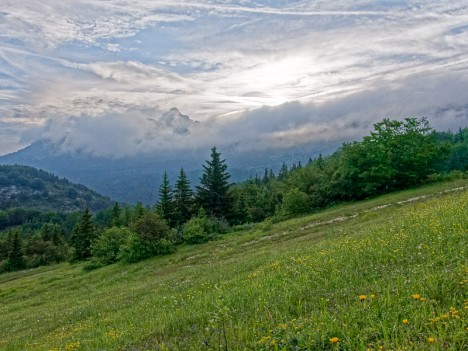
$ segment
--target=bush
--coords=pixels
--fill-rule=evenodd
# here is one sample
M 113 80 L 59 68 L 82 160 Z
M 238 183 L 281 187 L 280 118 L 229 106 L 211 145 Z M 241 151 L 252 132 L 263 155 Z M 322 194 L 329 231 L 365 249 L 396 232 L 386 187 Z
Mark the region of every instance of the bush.
M 117 262 L 118 258 L 119 251 L 121 247 L 132 234 L 130 230 L 126 228 L 112 227 L 103 232 L 97 241 L 93 244 L 92 249 L 92 253 L 93 259 L 105 265 L 111 264 Z
M 36 234 L 29 238 L 26 244 L 25 250 L 26 252 L 26 265 L 28 268 L 32 268 L 53 263 L 63 262 L 67 260 L 69 256 L 69 248 L 67 244 L 63 242 L 63 243 L 54 244 L 54 242 L 45 240 L 38 234 Z
M 434 182 L 447 181 L 451 181 L 461 179 L 467 179 L 468 177 L 468 172 L 465 172 L 457 170 L 454 170 L 447 173 L 435 173 L 428 176 L 428 181 L 429 183 Z
M 140 239 L 135 233 L 131 233 L 131 234 L 127 239 L 125 243 L 121 247 L 118 256 L 118 260 L 128 263 L 134 263 L 151 257 L 156 255 L 160 255 L 169 254 L 175 251 L 175 247 L 172 241 L 164 238 L 160 239 L 155 242 L 145 242 Z
M 153 213 L 145 213 L 135 222 L 131 226 L 133 233 L 131 233 L 121 247 L 118 255 L 118 259 L 129 263 L 136 262 L 157 255 L 162 255 L 171 253 L 175 251 L 173 236 L 171 231 L 165 221 Z
M 160 239 L 167 238 L 171 237 L 171 231 L 165 220 L 164 220 L 154 213 L 148 212 L 149 213 L 144 213 L 141 217 L 131 224 L 130 229 L 135 233 L 136 233 L 139 239 L 144 242 L 154 242 Z
M 151 253 L 147 251 L 141 241 L 135 233 L 131 232 L 131 234 L 127 237 L 125 242 L 120 248 L 118 256 L 118 260 L 128 263 L 134 263 L 150 257 L 151 257 Z
M 282 204 L 279 210 L 281 212 L 278 214 L 288 217 L 292 217 L 303 214 L 307 213 L 309 210 L 309 200 L 307 194 L 293 187 L 289 192 L 285 194 Z
M 213 220 L 207 217 L 202 208 L 197 217 L 194 217 L 187 222 L 183 227 L 183 233 L 184 241 L 190 244 L 202 243 L 213 239 L 216 233 L 221 229 L 223 229 L 223 222 L 218 220 Z

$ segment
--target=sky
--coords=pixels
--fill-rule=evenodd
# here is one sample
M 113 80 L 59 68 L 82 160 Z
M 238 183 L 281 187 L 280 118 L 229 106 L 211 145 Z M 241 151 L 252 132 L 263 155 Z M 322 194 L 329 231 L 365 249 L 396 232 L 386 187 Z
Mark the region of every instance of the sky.
M 382 1 L 226 0 L 172 1 L 162 0 L 2 0 L 0 10 L 0 155 L 15 151 L 41 139 L 61 144 L 65 150 L 84 150 L 92 154 L 120 156 L 163 149 L 178 149 L 231 144 L 249 150 L 295 146 L 307 143 L 356 140 L 368 133 L 373 124 L 385 118 L 427 117 L 434 128 L 445 130 L 468 126 L 468 1 L 408 1 L 390 0 Z M 174 107 L 198 123 L 190 123 L 186 134 L 159 122 L 162 115 Z

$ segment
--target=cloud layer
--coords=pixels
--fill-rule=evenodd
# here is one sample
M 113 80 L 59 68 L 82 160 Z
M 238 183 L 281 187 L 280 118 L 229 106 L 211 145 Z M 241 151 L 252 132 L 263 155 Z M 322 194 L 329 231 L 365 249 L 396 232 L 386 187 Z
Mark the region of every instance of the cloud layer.
M 350 140 L 366 133 L 372 124 L 384 117 L 398 118 L 427 115 L 434 126 L 444 129 L 467 125 L 468 55 L 468 1 L 437 2 L 433 1 L 386 2 L 364 1 L 197 1 L 113 1 L 83 0 L 71 2 L 25 0 L 20 3 L 6 0 L 0 13 L 0 154 L 12 151 L 37 139 L 66 140 L 67 149 L 118 156 L 164 148 L 201 147 L 208 145 L 230 143 L 245 148 L 262 148 L 288 146 L 325 140 Z M 181 135 L 152 122 L 174 106 L 202 123 L 191 126 L 190 133 Z

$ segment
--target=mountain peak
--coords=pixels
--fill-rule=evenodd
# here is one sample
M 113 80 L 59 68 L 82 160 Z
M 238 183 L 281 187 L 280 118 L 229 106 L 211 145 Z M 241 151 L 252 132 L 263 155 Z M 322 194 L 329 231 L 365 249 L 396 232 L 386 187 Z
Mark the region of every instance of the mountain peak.
M 173 107 L 168 111 L 162 114 L 159 120 L 154 120 L 158 128 L 168 129 L 172 130 L 175 134 L 188 134 L 190 126 L 196 122 L 187 115 L 182 114 L 177 108 Z

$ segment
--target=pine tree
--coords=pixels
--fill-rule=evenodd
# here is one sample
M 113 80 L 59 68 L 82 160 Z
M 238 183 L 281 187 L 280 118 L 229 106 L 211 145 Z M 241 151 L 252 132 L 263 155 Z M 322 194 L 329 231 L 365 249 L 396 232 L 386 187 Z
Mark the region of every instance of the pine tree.
M 324 170 L 323 169 L 324 162 L 322 154 L 320 153 L 318 158 L 317 161 L 317 165 L 320 170 Z
M 129 207 L 125 207 L 124 209 L 122 223 L 124 226 L 128 227 L 132 220 L 132 212 L 130 208 Z
M 269 174 L 269 180 L 271 180 L 275 178 L 275 176 L 273 171 L 270 167 Z
M 79 222 L 75 226 L 72 232 L 71 239 L 71 243 L 75 250 L 74 253 L 73 260 L 83 260 L 91 257 L 91 246 L 97 236 L 96 229 L 94 225 L 91 220 L 91 215 L 86 208 Z
M 160 217 L 166 220 L 168 224 L 172 224 L 173 220 L 172 199 L 173 197 L 172 188 L 171 188 L 167 172 L 165 170 L 163 177 L 162 183 L 160 185 L 158 195 L 159 193 L 159 198 L 158 202 L 156 206 L 156 210 Z
M 288 172 L 288 168 L 284 161 L 283 163 L 280 170 L 278 175 L 278 179 L 280 180 L 284 180 L 287 176 Z
M 185 172 L 183 168 L 181 168 L 178 178 L 176 182 L 175 187 L 173 194 L 173 205 L 174 221 L 177 226 L 179 226 L 185 223 L 191 218 L 193 209 L 193 193 L 190 186 L 190 183 Z
M 21 235 L 18 231 L 14 231 L 12 235 L 11 233 L 9 239 L 9 243 L 8 258 L 6 264 L 6 270 L 10 271 L 19 270 L 25 268 L 25 262 L 23 257 L 22 244 L 22 239 Z
M 269 176 L 268 169 L 265 168 L 264 176 L 262 180 L 264 184 L 267 184 L 269 181 Z
M 211 160 L 205 162 L 207 163 L 203 166 L 204 171 L 200 180 L 200 186 L 197 186 L 197 196 L 198 204 L 206 210 L 208 214 L 212 215 L 219 218 L 226 217 L 230 208 L 230 202 L 228 190 L 230 185 L 228 181 L 230 177 L 229 173 L 227 171 L 227 165 L 225 161 L 221 159 L 221 155 L 214 146 L 211 150 Z
M 137 203 L 134 208 L 132 222 L 136 221 L 142 217 L 146 212 L 146 210 L 141 202 L 137 202 Z
M 110 225 L 113 226 L 117 226 L 117 227 L 122 225 L 122 221 L 121 217 L 122 211 L 119 204 L 117 203 L 116 202 L 111 211 L 111 216 Z
M 65 242 L 64 235 L 64 231 L 62 227 L 60 225 L 49 222 L 44 224 L 43 225 L 40 230 L 40 235 L 43 241 L 46 242 L 48 241 L 54 243 L 52 244 L 56 246 L 61 245 Z

